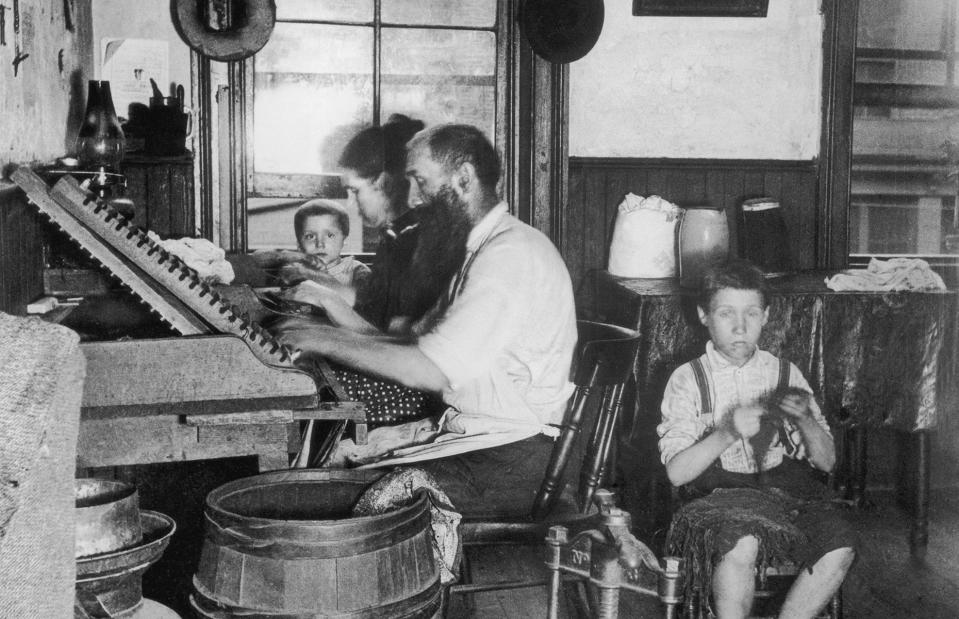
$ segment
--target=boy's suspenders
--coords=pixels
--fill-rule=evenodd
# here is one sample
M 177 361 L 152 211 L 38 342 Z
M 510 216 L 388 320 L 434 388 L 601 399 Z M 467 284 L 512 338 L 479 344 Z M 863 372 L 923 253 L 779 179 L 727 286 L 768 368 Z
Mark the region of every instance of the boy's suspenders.
M 701 357 L 698 357 L 691 362 L 692 369 L 700 394 L 701 408 L 700 415 L 713 414 L 713 406 L 709 387 L 705 369 Z
M 703 496 L 716 486 L 710 486 L 708 479 L 712 479 L 715 484 L 716 475 L 724 475 L 719 459 L 717 458 L 701 478 L 699 486 L 695 480 L 683 486 L 680 491 L 680 496 L 687 500 Z M 690 362 L 700 394 L 701 408 L 700 414 L 714 414 L 714 405 L 704 364 L 700 356 Z M 777 390 L 783 390 L 789 386 L 790 369 L 790 362 L 779 358 L 779 368 Z M 788 432 L 780 427 L 780 443 L 788 450 L 794 447 L 788 437 Z M 710 476 L 709 470 L 714 471 Z
M 714 413 L 712 399 L 705 368 L 703 364 L 702 357 L 698 357 L 690 362 L 700 394 L 701 408 L 700 414 L 710 414 Z M 782 391 L 789 387 L 790 369 L 790 362 L 779 358 L 779 370 L 777 386 L 777 391 Z

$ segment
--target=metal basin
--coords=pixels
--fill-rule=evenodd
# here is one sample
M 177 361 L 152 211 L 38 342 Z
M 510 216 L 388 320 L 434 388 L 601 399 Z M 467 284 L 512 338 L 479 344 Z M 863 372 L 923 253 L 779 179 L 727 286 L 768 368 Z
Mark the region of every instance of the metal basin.
M 90 478 L 75 479 L 76 535 L 76 558 L 111 552 L 134 546 L 142 541 L 143 537 L 137 490 L 133 485 L 119 481 Z

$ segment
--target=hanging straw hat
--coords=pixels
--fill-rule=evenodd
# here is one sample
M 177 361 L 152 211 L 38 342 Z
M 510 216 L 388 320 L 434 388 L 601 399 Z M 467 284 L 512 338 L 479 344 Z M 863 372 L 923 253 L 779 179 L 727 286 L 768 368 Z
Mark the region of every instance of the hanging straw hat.
M 520 27 L 535 53 L 546 60 L 555 63 L 568 63 L 582 58 L 594 46 L 600 35 L 604 20 L 604 0 L 525 0 L 520 11 Z
M 171 11 L 173 23 L 180 37 L 193 49 L 207 57 L 220 61 L 231 61 L 240 60 L 253 55 L 266 44 L 273 30 L 276 16 L 276 8 L 274 0 L 231 0 L 225 4 L 235 22 L 228 26 L 214 27 L 218 22 L 229 21 L 206 16 L 201 7 L 210 4 L 208 0 L 171 0 Z

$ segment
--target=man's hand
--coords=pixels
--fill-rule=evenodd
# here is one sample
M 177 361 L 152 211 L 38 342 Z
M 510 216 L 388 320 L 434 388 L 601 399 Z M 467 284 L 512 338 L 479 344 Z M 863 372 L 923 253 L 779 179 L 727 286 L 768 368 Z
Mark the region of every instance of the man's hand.
M 307 352 L 324 353 L 324 345 L 330 342 L 330 335 L 335 328 L 318 323 L 314 320 L 302 318 L 290 317 L 277 322 L 273 329 L 279 342 L 295 351 Z

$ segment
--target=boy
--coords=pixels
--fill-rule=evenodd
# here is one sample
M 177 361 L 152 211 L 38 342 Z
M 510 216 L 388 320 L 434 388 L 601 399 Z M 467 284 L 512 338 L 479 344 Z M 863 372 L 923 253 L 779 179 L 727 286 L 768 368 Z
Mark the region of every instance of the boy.
M 855 556 L 856 534 L 828 505 L 828 488 L 813 477 L 814 469 L 829 472 L 835 464 L 835 451 L 830 431 L 804 377 L 794 365 L 758 348 L 758 340 L 770 314 L 764 272 L 748 262 L 734 261 L 705 274 L 697 304 L 698 316 L 711 335 L 704 355 L 676 369 L 668 381 L 663 398 L 659 448 L 670 482 L 702 496 L 683 506 L 675 516 L 666 545 L 687 557 L 688 568 L 698 557 L 703 563 L 686 583 L 703 591 L 711 582 L 714 608 L 718 617 L 747 617 L 753 600 L 755 570 L 772 560 L 790 559 L 804 567 L 786 597 L 780 616 L 811 617 L 826 605 L 841 584 Z
M 259 265 L 268 268 L 279 268 L 278 277 L 286 286 L 306 281 L 312 281 L 333 289 L 352 304 L 356 289 L 369 277 L 371 269 L 351 256 L 342 256 L 341 251 L 350 229 L 348 213 L 335 202 L 320 199 L 305 202 L 296 212 L 294 218 L 294 229 L 299 251 L 284 250 L 259 252 L 253 254 Z

